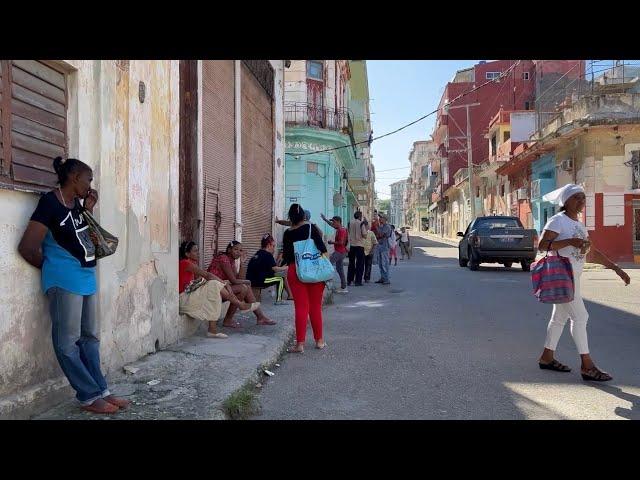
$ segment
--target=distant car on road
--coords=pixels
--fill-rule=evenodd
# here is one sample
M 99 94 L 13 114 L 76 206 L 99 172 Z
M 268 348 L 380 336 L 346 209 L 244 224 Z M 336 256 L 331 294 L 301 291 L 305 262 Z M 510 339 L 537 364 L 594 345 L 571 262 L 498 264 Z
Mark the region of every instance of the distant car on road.
M 530 271 L 530 267 L 536 257 L 538 241 L 537 231 L 533 229 L 525 229 L 518 217 L 504 216 L 486 216 L 476 218 L 468 227 L 464 233 L 458 231 L 457 236 L 462 237 L 458 247 L 459 253 L 459 265 L 476 271 L 481 263 L 502 263 L 506 268 L 510 268 L 513 263 L 520 263 L 524 271 Z

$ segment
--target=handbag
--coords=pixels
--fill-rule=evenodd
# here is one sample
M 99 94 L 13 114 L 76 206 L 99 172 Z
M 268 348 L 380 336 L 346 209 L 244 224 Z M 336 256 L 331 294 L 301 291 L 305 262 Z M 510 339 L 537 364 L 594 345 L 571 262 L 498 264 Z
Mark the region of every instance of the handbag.
M 207 283 L 206 279 L 202 277 L 200 277 L 200 278 L 192 280 L 185 288 L 184 293 L 188 293 L 187 294 L 191 293 L 195 291 L 199 288 Z
M 571 263 L 569 259 L 558 254 L 550 257 L 548 249 L 546 255 L 531 266 L 533 289 L 533 293 L 540 302 L 544 303 L 559 304 L 568 303 L 573 301 L 575 293 L 575 285 L 573 271 Z
M 309 223 L 309 235 L 307 239 L 299 241 L 293 243 L 296 271 L 299 280 L 303 283 L 316 283 L 330 281 L 333 277 L 333 267 L 328 259 L 320 252 L 311 236 L 312 227 Z
M 95 256 L 97 260 L 108 256 L 114 254 L 117 248 L 119 241 L 117 237 L 108 232 L 98 224 L 98 223 L 89 211 L 85 209 L 82 214 L 88 225 L 88 232 L 92 242 L 95 247 Z

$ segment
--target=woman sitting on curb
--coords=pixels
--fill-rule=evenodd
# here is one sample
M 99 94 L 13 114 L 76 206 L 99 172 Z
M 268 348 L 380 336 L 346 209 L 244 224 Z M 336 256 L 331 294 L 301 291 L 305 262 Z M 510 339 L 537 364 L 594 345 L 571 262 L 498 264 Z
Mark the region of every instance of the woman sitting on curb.
M 289 302 L 293 300 L 293 296 L 290 290 L 286 276 L 288 267 L 277 266 L 274 256 L 276 242 L 271 234 L 265 233 L 261 240 L 261 249 L 256 252 L 249 262 L 247 269 L 247 279 L 251 281 L 252 288 L 266 289 L 276 285 L 277 291 L 277 295 L 275 305 L 287 305 L 287 302 L 283 301 L 283 291 L 287 292 Z
M 211 273 L 205 271 L 198 267 L 199 253 L 197 245 L 191 241 L 182 243 L 180 247 L 179 276 L 179 314 L 185 314 L 200 321 L 209 321 L 207 336 L 213 338 L 228 338 L 225 334 L 217 332 L 216 322 L 221 312 L 222 301 L 229 301 L 231 305 L 245 312 L 252 311 L 259 307 L 259 303 L 248 304 L 238 299 L 234 294 L 228 283 Z M 202 282 L 203 280 L 207 281 L 199 286 L 197 282 Z
M 251 281 L 241 279 L 244 275 L 244 262 L 246 255 L 242 248 L 242 244 L 234 240 L 229 243 L 224 253 L 219 253 L 213 257 L 208 271 L 212 273 L 224 281 L 229 281 L 231 290 L 242 301 L 257 303 L 251 287 Z M 223 326 L 231 328 L 240 328 L 241 324 L 233 319 L 237 307 L 232 304 L 229 308 L 223 322 Z M 276 322 L 268 318 L 259 307 L 253 310 L 257 320 L 257 325 L 275 325 Z M 234 263 L 237 259 L 241 259 L 241 266 L 239 271 L 236 271 Z

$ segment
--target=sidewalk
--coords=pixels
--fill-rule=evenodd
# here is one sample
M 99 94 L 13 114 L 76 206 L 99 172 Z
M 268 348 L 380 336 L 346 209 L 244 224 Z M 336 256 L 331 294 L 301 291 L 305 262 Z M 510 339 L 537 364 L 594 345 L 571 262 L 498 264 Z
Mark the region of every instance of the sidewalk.
M 411 232 L 411 236 L 415 236 L 423 238 L 429 240 L 433 241 L 447 244 L 451 246 L 457 247 L 459 243 L 459 240 L 452 239 L 447 237 L 440 237 L 442 236 L 420 231 L 422 232 Z
M 125 397 L 133 402 L 130 408 L 114 415 L 95 415 L 82 411 L 73 397 L 61 404 L 34 418 L 50 420 L 91 419 L 128 420 L 137 419 L 151 420 L 160 419 L 226 419 L 223 404 L 230 396 L 249 383 L 256 384 L 264 375 L 264 368 L 277 371 L 277 367 L 272 367 L 288 344 L 294 334 L 293 315 L 293 305 L 275 306 L 268 292 L 263 293 L 263 311 L 278 324 L 274 326 L 256 326 L 254 314 L 236 314 L 237 318 L 244 328 L 236 330 L 219 327 L 219 331 L 229 334 L 229 339 L 210 339 L 205 336 L 206 328 L 204 322 L 195 335 L 165 349 L 126 366 L 140 369 L 133 374 L 126 373 L 122 370 L 108 379 L 111 391 L 116 395 Z

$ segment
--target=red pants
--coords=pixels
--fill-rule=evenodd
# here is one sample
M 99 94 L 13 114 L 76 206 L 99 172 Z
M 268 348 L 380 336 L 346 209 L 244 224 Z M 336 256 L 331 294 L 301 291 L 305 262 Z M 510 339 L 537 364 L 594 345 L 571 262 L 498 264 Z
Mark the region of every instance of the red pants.
M 310 318 L 315 341 L 322 339 L 322 305 L 323 293 L 325 286 L 325 282 L 315 283 L 303 283 L 298 279 L 296 271 L 295 264 L 289 264 L 287 276 L 290 288 L 294 298 L 296 335 L 296 341 L 304 344 L 306 335 L 307 321 Z

